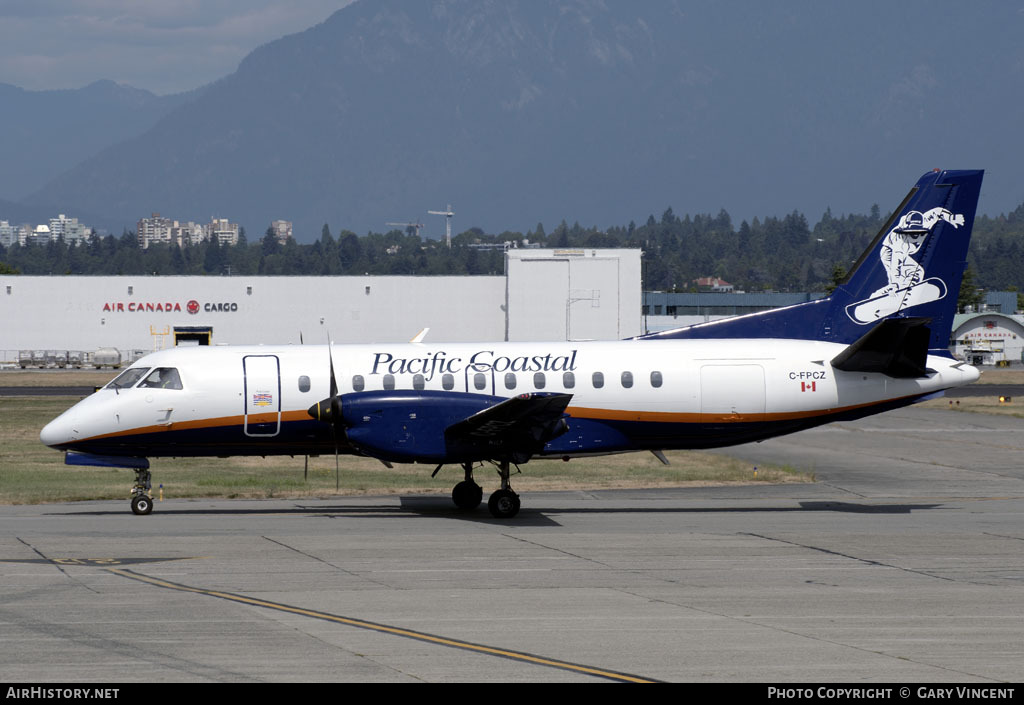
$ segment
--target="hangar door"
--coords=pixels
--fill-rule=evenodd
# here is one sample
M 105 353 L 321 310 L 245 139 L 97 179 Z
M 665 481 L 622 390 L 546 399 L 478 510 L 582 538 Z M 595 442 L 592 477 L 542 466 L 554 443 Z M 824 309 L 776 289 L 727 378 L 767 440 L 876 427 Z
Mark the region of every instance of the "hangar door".
M 510 275 L 507 280 L 506 339 L 512 341 L 559 340 L 614 340 L 623 337 L 620 307 L 620 259 L 585 256 L 582 250 L 571 256 L 524 257 L 509 261 Z
M 274 355 L 255 355 L 243 357 L 245 413 L 244 420 L 244 434 L 251 437 L 270 437 L 275 436 L 280 432 L 281 400 L 280 370 L 278 357 Z
M 569 287 L 569 261 L 565 259 L 537 259 L 524 261 L 519 266 L 523 276 L 508 280 L 506 323 L 506 338 L 512 341 L 535 340 L 566 341 L 566 298 Z

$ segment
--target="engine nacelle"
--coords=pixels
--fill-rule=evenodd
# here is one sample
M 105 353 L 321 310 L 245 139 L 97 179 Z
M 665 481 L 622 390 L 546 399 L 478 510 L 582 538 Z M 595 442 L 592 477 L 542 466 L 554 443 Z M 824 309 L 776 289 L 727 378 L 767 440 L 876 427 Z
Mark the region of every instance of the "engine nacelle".
M 462 463 L 484 460 L 493 460 L 523 463 L 542 450 L 547 443 L 568 430 L 565 409 L 572 395 L 561 393 L 533 392 L 510 398 L 455 392 L 425 391 L 376 391 L 348 394 L 340 396 L 341 421 L 348 444 L 364 454 L 383 460 L 399 462 Z
M 341 412 L 348 442 L 363 453 L 382 460 L 398 462 L 455 463 L 482 459 L 477 449 L 458 442 L 449 443 L 445 436 L 445 430 L 453 424 L 504 401 L 502 397 L 454 392 L 416 391 L 374 391 L 341 395 Z

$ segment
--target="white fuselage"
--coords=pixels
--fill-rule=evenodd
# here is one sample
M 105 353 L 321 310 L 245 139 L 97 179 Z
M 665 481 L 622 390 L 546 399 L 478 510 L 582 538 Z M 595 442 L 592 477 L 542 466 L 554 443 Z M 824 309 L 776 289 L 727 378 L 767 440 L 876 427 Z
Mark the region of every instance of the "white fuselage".
M 131 368 L 177 370 L 181 388 L 104 388 L 80 402 L 42 429 L 41 440 L 52 447 L 127 455 L 177 455 L 296 454 L 326 452 L 332 445 L 329 425 L 312 419 L 307 409 L 330 396 L 331 362 L 340 394 L 382 390 L 424 390 L 508 397 L 530 392 L 570 393 L 568 437 L 551 442 L 543 454 L 564 455 L 680 447 L 711 447 L 787 433 L 836 419 L 871 414 L 976 380 L 978 371 L 948 358 L 929 356 L 927 377 L 900 380 L 878 373 L 836 371 L 829 362 L 846 346 L 825 342 L 778 339 L 731 340 L 650 340 L 599 342 L 364 345 L 328 346 L 269 346 L 176 348 L 149 354 Z

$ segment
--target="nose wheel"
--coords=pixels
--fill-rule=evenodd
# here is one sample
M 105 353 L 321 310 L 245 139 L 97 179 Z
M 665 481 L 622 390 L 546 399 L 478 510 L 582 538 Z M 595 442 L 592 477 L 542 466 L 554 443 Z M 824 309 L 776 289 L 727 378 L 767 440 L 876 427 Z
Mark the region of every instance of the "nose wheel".
M 130 504 L 133 513 L 137 515 L 147 515 L 151 513 L 153 508 L 153 501 L 151 495 L 151 472 L 147 469 L 135 469 L 136 476 L 135 483 L 132 488 Z
M 131 499 L 131 507 L 134 514 L 139 515 L 147 515 L 151 513 L 153 507 L 153 503 L 151 498 L 145 495 L 137 495 Z

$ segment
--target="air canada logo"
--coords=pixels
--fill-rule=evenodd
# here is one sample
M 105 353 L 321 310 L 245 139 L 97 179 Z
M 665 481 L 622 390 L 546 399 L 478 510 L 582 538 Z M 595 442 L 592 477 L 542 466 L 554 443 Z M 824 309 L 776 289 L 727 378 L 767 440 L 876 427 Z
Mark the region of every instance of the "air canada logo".
M 187 304 L 186 308 L 187 308 L 188 313 L 193 314 L 193 315 L 198 313 L 200 309 L 200 304 L 195 300 L 190 300 Z
M 924 268 L 913 257 L 922 247 L 934 226 L 941 222 L 946 222 L 957 228 L 964 224 L 964 216 L 936 207 L 924 213 L 912 211 L 904 215 L 883 241 L 880 257 L 888 278 L 887 285 L 876 291 L 867 299 L 850 304 L 846 309 L 848 316 L 856 323 L 864 325 L 874 322 L 905 309 L 939 300 L 947 296 L 948 290 L 944 281 L 936 277 L 926 278 Z

